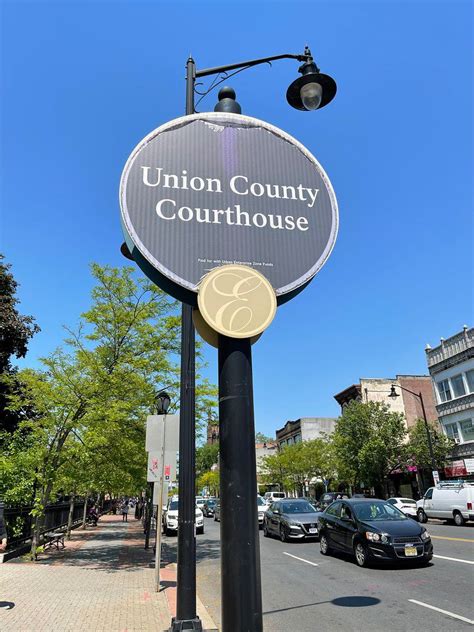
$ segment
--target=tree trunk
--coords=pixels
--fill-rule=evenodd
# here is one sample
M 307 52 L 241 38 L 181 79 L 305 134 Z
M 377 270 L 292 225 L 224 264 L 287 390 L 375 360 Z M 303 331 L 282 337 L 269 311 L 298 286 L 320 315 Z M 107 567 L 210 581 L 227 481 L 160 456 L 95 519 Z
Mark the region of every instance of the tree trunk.
M 31 560 L 35 561 L 37 554 L 37 549 L 40 544 L 41 532 L 43 528 L 45 515 L 44 511 L 49 500 L 53 482 L 49 481 L 46 486 L 42 488 L 41 498 L 40 502 L 41 508 L 41 512 L 36 515 L 35 517 L 33 533 L 32 542 L 30 553 Z
M 67 540 L 71 540 L 71 533 L 73 521 L 74 508 L 75 502 L 75 490 L 73 490 L 73 491 L 70 498 L 70 502 L 68 520 L 66 536 Z
M 89 490 L 86 494 L 84 501 L 83 519 L 82 522 L 82 529 L 84 529 L 86 528 L 87 508 L 88 500 L 90 493 L 90 491 Z

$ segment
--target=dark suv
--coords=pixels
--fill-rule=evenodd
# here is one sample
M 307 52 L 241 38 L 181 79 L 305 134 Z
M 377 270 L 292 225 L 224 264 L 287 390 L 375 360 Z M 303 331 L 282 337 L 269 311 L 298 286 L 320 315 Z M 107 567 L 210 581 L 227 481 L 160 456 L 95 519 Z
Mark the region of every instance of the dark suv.
M 336 500 L 320 515 L 318 521 L 321 553 L 326 556 L 334 549 L 354 555 L 358 566 L 367 566 L 371 560 L 405 562 L 414 561 L 426 565 L 433 557 L 433 548 L 429 534 L 425 528 L 404 514 L 391 504 L 383 500 L 363 499 Z

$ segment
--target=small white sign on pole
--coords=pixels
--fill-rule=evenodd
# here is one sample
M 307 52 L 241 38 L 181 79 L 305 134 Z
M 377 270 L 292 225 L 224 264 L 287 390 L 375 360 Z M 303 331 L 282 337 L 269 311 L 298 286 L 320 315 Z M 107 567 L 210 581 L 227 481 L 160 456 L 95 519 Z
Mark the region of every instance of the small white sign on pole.
M 179 447 L 179 415 L 151 415 L 147 417 L 146 428 L 146 435 L 145 448 L 147 452 L 155 451 L 160 452 L 162 448 L 164 439 L 166 444 L 165 451 L 178 451 Z M 165 423 L 166 425 L 166 433 L 165 430 Z
M 439 473 L 437 470 L 433 470 L 435 471 L 432 471 L 432 474 L 435 486 L 439 484 L 440 480 Z
M 160 464 L 161 466 L 161 452 L 149 452 L 148 456 L 147 473 L 147 482 L 158 482 L 160 477 L 161 471 Z

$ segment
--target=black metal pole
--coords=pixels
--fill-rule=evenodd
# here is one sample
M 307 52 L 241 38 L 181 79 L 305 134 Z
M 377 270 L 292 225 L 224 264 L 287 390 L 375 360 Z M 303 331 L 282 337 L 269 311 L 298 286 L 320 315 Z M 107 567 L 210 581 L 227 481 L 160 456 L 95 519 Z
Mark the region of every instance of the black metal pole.
M 427 418 L 423 399 L 421 390 L 418 395 L 421 404 L 424 422 L 427 435 L 428 445 L 432 468 L 432 472 L 436 470 L 436 465 L 435 458 L 433 450 L 432 440 Z
M 177 581 L 177 598 L 176 617 L 172 618 L 171 632 L 177 632 L 184 630 L 202 630 L 202 624 L 196 613 L 196 551 L 195 528 L 195 332 L 192 317 L 192 306 L 183 303 L 182 306 L 180 412 L 179 467 L 178 542 Z M 195 64 L 191 56 L 187 61 L 186 88 L 186 115 L 194 114 L 194 96 Z
M 149 549 L 149 544 L 151 529 L 151 524 L 153 508 L 153 495 L 154 483 L 149 481 L 147 488 L 147 502 L 146 506 L 145 529 L 145 549 Z
M 257 491 L 251 348 L 250 339 L 237 339 L 219 336 L 219 386 L 220 460 L 221 568 L 222 632 L 261 632 L 263 628 L 262 615 L 261 582 L 257 506 L 256 501 Z

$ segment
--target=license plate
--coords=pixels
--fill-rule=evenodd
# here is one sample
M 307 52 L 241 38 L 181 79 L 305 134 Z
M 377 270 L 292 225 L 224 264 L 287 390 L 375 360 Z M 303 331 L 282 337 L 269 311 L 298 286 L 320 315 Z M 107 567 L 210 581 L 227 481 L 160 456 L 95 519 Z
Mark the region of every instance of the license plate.
M 309 528 L 309 530 L 308 530 L 310 534 L 317 534 L 317 528 Z
M 417 556 L 417 551 L 416 547 L 412 546 L 406 546 L 405 549 L 405 556 Z

